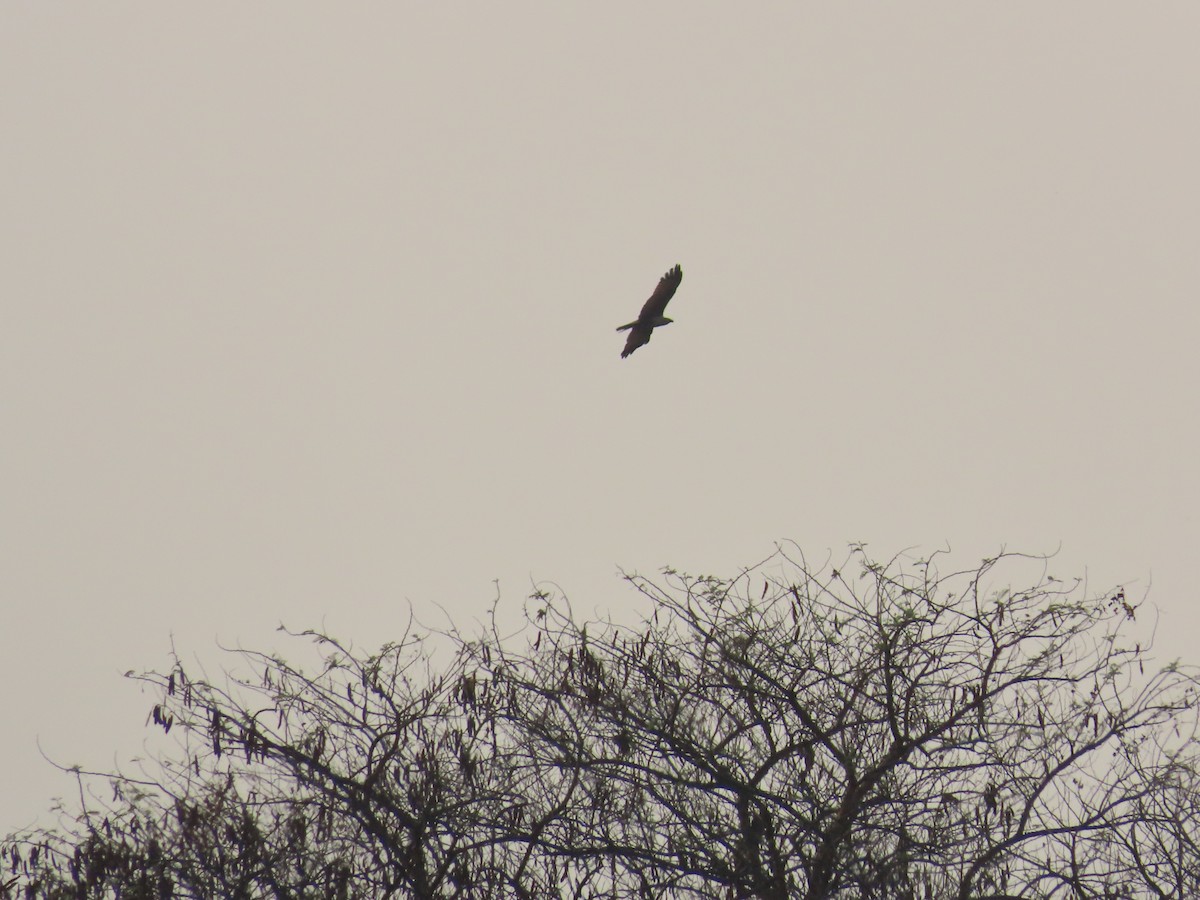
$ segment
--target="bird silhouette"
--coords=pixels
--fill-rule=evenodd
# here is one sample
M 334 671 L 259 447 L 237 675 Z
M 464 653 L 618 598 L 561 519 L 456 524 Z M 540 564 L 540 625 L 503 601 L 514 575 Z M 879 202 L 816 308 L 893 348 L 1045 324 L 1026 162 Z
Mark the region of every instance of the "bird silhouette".
M 650 340 L 654 329 L 671 323 L 673 320 L 663 315 L 665 308 L 677 289 L 682 279 L 682 268 L 678 265 L 663 275 L 653 293 L 645 303 L 637 319 L 631 323 L 618 327 L 617 331 L 629 330 L 629 335 L 620 357 L 625 358 Z

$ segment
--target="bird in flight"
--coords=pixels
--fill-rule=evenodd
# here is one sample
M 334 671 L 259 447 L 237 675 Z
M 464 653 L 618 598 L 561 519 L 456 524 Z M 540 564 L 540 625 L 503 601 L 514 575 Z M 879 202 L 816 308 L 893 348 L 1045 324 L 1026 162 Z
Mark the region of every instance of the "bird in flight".
M 682 268 L 678 265 L 663 275 L 653 293 L 645 303 L 636 321 L 618 327 L 617 331 L 629 330 L 629 335 L 620 357 L 625 358 L 637 349 L 650 341 L 654 328 L 671 323 L 673 320 L 664 316 L 665 307 L 676 291 L 682 279 Z

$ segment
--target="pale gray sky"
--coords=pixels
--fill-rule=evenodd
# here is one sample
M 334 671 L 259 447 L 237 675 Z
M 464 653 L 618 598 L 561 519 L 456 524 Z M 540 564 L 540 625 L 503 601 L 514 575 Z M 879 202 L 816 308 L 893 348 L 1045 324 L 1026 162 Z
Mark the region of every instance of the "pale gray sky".
M 1200 332 L 1200 6 L 1190 2 L 688 3 L 599 4 L 7 3 L 0 7 L 0 404 L 0 709 L 0 834 L 31 821 L 71 785 L 39 756 L 103 769 L 142 750 L 149 701 L 120 672 L 166 665 L 171 642 L 219 672 L 218 642 L 299 652 L 273 629 L 321 625 L 367 648 L 396 635 L 411 605 L 431 621 L 438 604 L 467 622 L 500 593 L 515 611 L 535 578 L 557 581 L 580 610 L 628 609 L 639 601 L 615 576 L 617 568 L 731 573 L 790 538 L 815 557 L 862 539 L 880 554 L 950 545 L 965 566 L 1001 548 L 1060 552 L 1055 573 L 1087 576 L 1097 590 L 1120 580 L 1158 606 L 1160 655 L 1196 658 Z M 663 272 L 678 261 L 686 274 L 669 312 L 677 320 L 626 361 L 614 327 L 632 318 Z

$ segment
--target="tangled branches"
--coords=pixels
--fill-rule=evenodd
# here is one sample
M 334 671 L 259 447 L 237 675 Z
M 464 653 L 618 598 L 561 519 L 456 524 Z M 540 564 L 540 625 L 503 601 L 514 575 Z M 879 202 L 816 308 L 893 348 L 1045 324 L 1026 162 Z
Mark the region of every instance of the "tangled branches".
M 730 580 L 666 572 L 659 583 L 629 575 L 651 610 L 637 627 L 576 620 L 562 595 L 535 594 L 523 635 L 411 632 L 372 655 L 359 655 L 323 634 L 321 673 L 310 677 L 277 658 L 243 652 L 256 676 L 219 687 L 174 665 L 166 674 L 141 675 L 160 692 L 150 721 L 181 741 L 149 781 L 115 777 L 112 802 L 94 802 L 60 830 L 13 836 L 4 845 L 5 880 L 11 896 L 447 897 L 910 898 L 1189 896 L 1200 890 L 1196 680 L 1177 665 L 1149 672 L 1146 648 L 1132 636 L 1138 611 L 1121 590 L 1096 598 L 1041 573 L 1023 589 L 995 588 L 1006 569 L 1031 560 L 1008 554 L 961 573 L 939 574 L 935 560 L 876 563 L 855 547 L 842 565 L 813 566 L 786 549 Z

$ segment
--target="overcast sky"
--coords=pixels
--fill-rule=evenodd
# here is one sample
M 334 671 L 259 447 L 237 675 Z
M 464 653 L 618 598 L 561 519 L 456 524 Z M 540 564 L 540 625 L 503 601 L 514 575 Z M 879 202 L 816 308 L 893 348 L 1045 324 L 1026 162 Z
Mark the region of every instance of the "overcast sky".
M 411 608 L 428 621 L 476 619 L 496 596 L 515 613 L 535 581 L 555 581 L 583 614 L 639 608 L 617 567 L 651 574 L 663 566 L 727 576 L 791 539 L 817 560 L 862 540 L 879 556 L 949 547 L 964 566 L 1002 548 L 1055 553 L 1054 574 L 1086 577 L 1096 592 L 1119 582 L 1158 608 L 1157 656 L 1196 659 L 1200 332 L 1200 6 L 1192 2 L 687 3 L 6 3 L 0 7 L 0 698 L 0 834 L 30 822 L 73 787 L 42 758 L 104 770 L 143 751 L 150 702 L 121 672 L 167 666 L 171 646 L 219 673 L 224 644 L 299 653 L 275 628 L 321 626 L 367 650 L 399 634 Z M 685 273 L 665 330 L 625 361 L 614 327 L 633 318 L 663 272 L 680 262 Z

